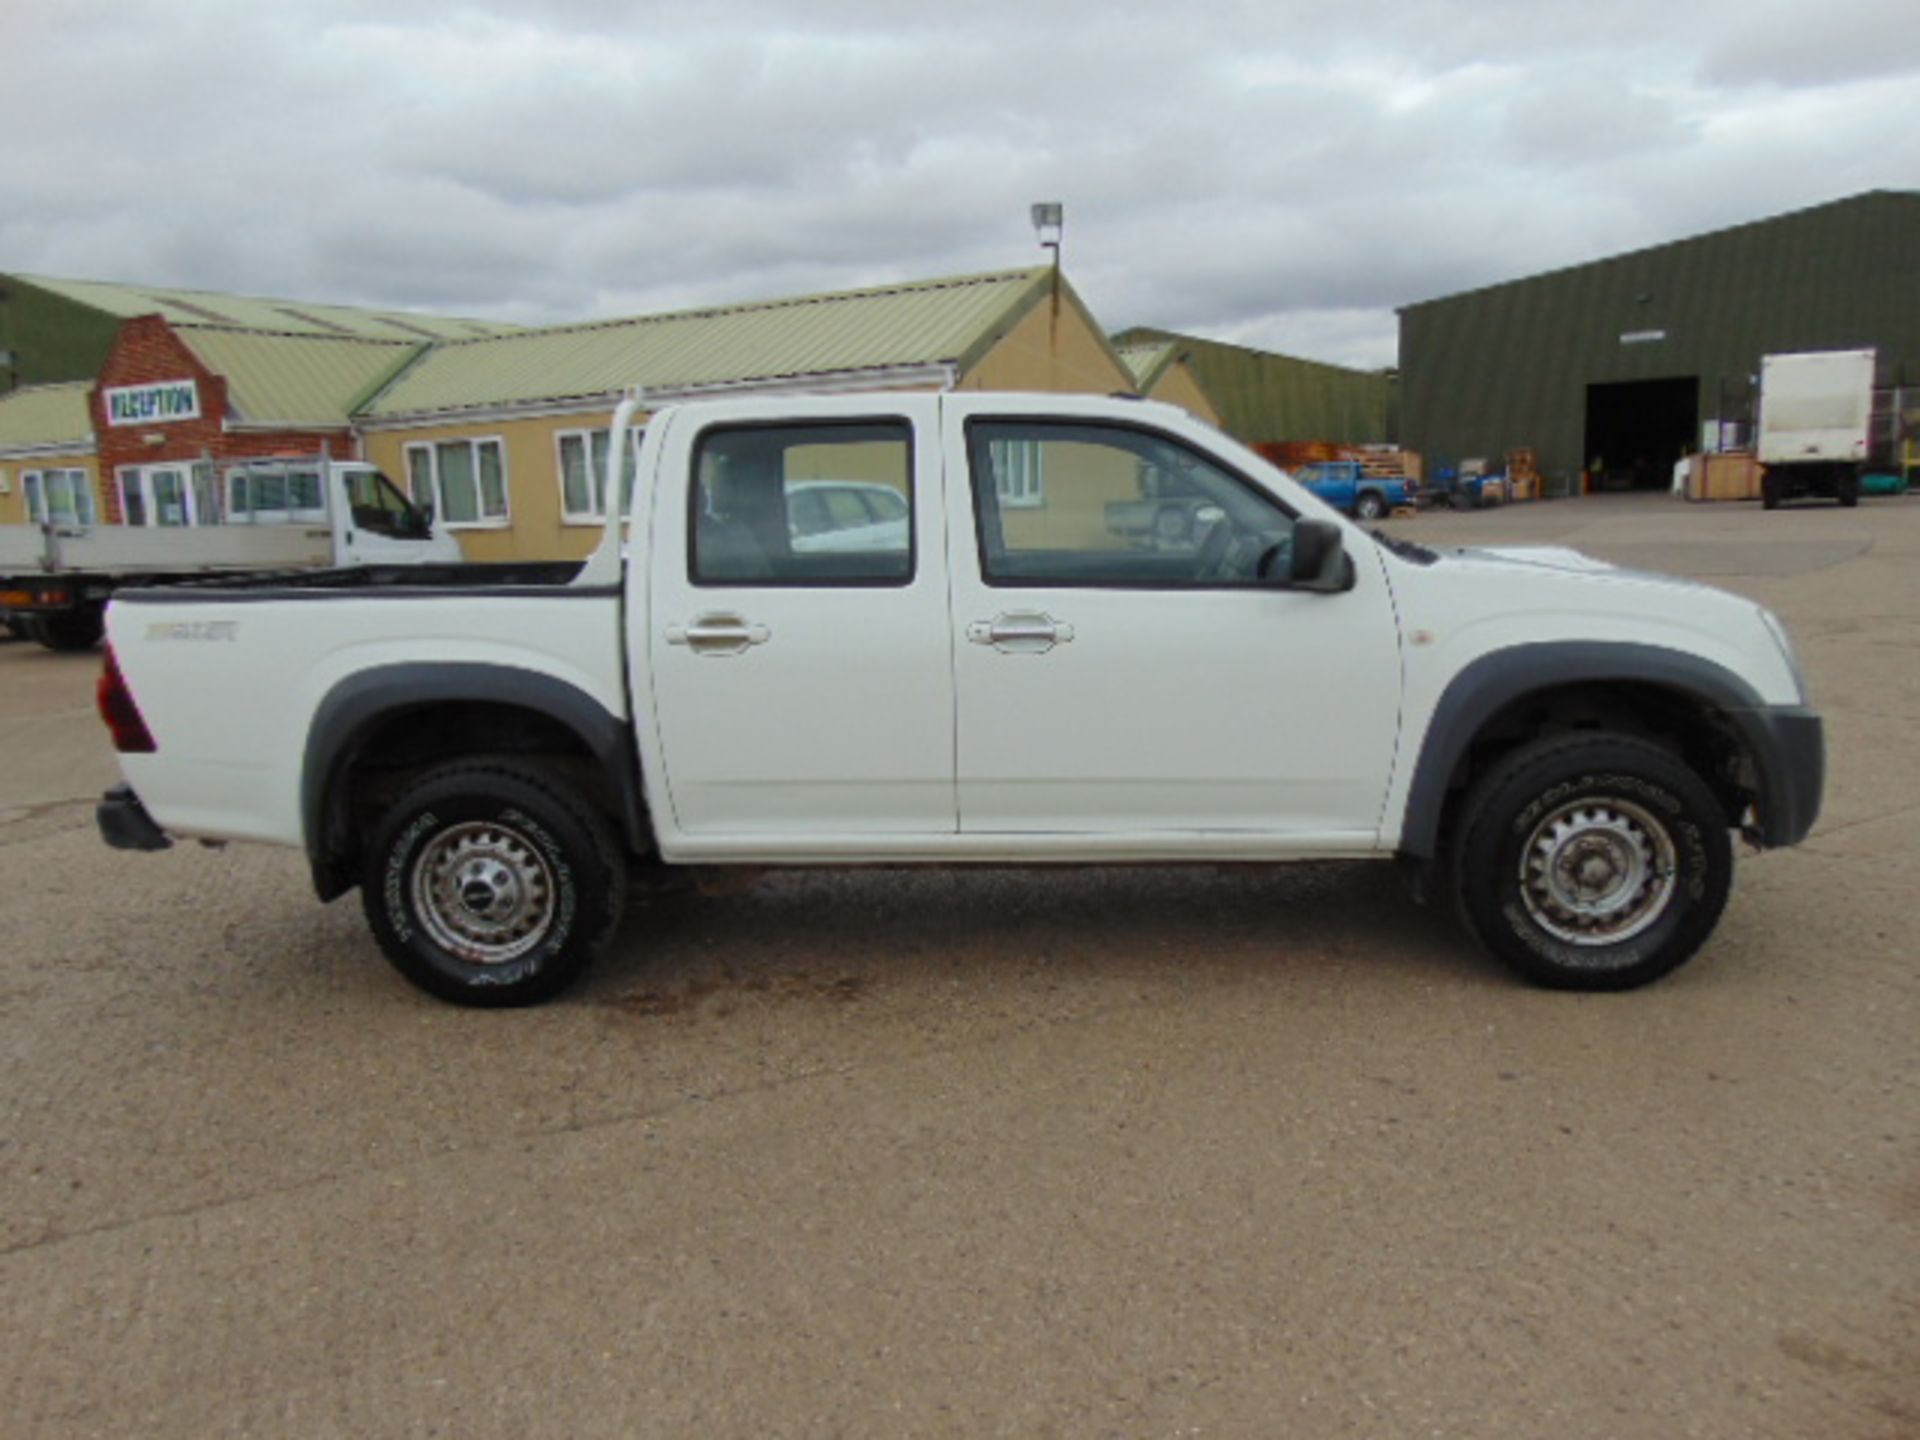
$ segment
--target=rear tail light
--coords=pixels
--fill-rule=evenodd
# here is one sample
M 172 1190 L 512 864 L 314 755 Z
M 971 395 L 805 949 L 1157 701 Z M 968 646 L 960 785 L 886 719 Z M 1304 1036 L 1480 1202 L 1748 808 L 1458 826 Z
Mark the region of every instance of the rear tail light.
M 111 733 L 115 749 L 121 753 L 155 753 L 157 745 L 143 718 L 125 681 L 110 644 L 106 649 L 103 670 L 96 687 L 96 700 L 99 714 Z

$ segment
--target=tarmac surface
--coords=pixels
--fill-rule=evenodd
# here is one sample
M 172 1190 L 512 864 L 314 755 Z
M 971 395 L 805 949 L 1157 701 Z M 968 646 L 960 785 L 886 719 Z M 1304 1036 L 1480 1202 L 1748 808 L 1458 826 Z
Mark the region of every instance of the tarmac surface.
M 1444 911 L 1416 908 L 1386 866 L 788 874 L 729 897 L 671 896 L 637 911 L 607 961 L 571 996 L 533 1012 L 463 1012 L 413 992 L 379 959 L 353 900 L 318 906 L 299 855 L 245 847 L 116 854 L 96 838 L 91 801 L 118 773 L 90 702 L 99 659 L 0 644 L 0 1436 L 1146 1436 L 1909 1437 L 1920 1434 L 1920 934 L 1912 916 L 1920 838 L 1920 498 L 1782 511 L 1628 496 L 1394 522 L 1430 543 L 1568 543 L 1618 562 L 1704 577 L 1775 606 L 1796 636 L 1831 744 L 1826 811 L 1806 846 L 1742 859 L 1733 904 L 1707 952 L 1663 983 L 1621 996 L 1529 990 L 1464 942 Z

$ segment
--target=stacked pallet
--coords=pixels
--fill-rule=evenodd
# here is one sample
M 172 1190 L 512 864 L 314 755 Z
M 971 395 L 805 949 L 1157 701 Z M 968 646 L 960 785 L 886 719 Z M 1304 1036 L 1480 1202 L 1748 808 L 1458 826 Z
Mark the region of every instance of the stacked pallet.
M 1758 499 L 1761 493 L 1762 468 L 1755 454 L 1746 450 L 1691 456 L 1685 486 L 1685 497 L 1691 501 L 1738 501 Z
M 1508 498 L 1513 501 L 1530 501 L 1540 498 L 1543 490 L 1543 482 L 1537 467 L 1536 452 L 1530 448 L 1516 448 L 1508 452 L 1506 463 Z
M 1385 478 L 1402 478 L 1417 482 L 1422 478 L 1422 460 L 1418 452 L 1382 445 L 1355 446 L 1353 458 L 1360 460 L 1364 475 Z

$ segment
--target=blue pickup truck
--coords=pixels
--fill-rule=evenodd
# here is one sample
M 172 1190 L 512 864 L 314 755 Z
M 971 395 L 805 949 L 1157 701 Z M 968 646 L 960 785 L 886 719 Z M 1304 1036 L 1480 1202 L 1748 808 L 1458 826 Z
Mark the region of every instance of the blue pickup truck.
M 1366 476 L 1359 461 L 1321 461 L 1300 466 L 1292 472 L 1295 479 L 1324 501 L 1345 513 L 1363 520 L 1384 518 L 1394 507 L 1414 504 L 1412 483 L 1402 477 Z

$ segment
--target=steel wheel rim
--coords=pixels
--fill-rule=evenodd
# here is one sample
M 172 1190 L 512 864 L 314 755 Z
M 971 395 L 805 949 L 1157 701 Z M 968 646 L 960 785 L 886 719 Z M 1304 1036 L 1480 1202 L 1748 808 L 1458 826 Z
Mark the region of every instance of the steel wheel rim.
M 1665 826 L 1642 806 L 1615 798 L 1587 797 L 1557 806 L 1535 826 L 1521 850 L 1519 865 L 1520 893 L 1531 920 L 1557 939 L 1580 948 L 1616 945 L 1642 933 L 1662 917 L 1679 884 L 1675 845 Z
M 552 869 L 538 847 L 513 827 L 489 821 L 457 824 L 437 833 L 422 851 L 413 868 L 412 892 L 415 910 L 433 942 L 459 959 L 481 965 L 501 965 L 522 957 L 538 945 L 550 929 L 558 904 Z

